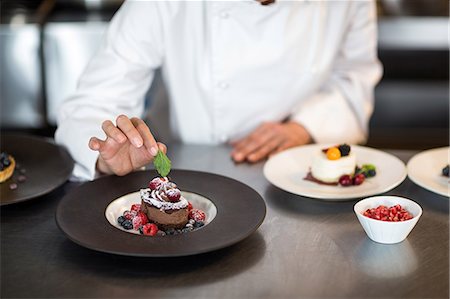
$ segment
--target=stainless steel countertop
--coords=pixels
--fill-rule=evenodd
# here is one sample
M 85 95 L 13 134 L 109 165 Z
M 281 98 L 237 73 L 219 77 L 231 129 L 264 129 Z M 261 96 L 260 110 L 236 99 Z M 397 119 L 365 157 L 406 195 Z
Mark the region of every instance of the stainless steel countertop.
M 217 147 L 173 144 L 168 149 L 174 168 L 206 171 L 232 177 L 249 185 L 262 195 L 267 205 L 267 216 L 258 231 L 245 240 L 231 247 L 215 252 L 186 258 L 164 259 L 148 259 L 117 256 L 95 252 L 79 246 L 66 239 L 55 223 L 54 214 L 59 200 L 77 184 L 69 183 L 42 198 L 24 203 L 1 208 L 1 297 L 56 297 L 139 298 L 143 297 L 168 298 L 329 298 L 342 297 L 365 298 L 372 297 L 395 298 L 449 298 L 449 199 L 430 192 L 414 184 L 408 179 L 388 193 L 412 198 L 423 207 L 423 215 L 405 242 L 394 245 L 381 245 L 368 239 L 353 212 L 355 200 L 342 202 L 329 202 L 302 197 L 285 192 L 271 185 L 263 176 L 263 163 L 253 165 L 233 163 L 229 156 L 230 147 L 222 146 Z M 411 151 L 389 151 L 406 162 L 415 152 Z

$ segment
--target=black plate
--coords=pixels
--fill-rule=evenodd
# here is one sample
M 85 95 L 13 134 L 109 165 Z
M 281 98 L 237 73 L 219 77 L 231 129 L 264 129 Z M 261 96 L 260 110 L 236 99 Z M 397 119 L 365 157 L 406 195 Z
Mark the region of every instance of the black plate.
M 247 185 L 227 177 L 209 173 L 184 170 L 171 170 L 170 175 L 171 180 L 177 183 L 181 190 L 197 193 L 211 200 L 217 208 L 217 216 L 207 225 L 193 232 L 174 235 L 150 237 L 133 234 L 122 231 L 111 225 L 105 217 L 105 210 L 110 203 L 120 197 L 146 187 L 149 181 L 157 175 L 155 171 L 139 171 L 123 177 L 107 176 L 91 182 L 86 183 L 74 189 L 62 199 L 58 206 L 56 213 L 56 221 L 59 227 L 73 242 L 93 250 L 120 255 L 147 257 L 169 257 L 195 255 L 223 248 L 239 242 L 254 232 L 261 224 L 265 218 L 266 208 L 264 201 L 258 193 Z
M 63 148 L 53 143 L 49 140 L 43 138 L 24 135 L 2 134 L 0 143 L 1 151 L 5 151 L 14 157 L 15 161 L 19 164 L 20 168 L 25 170 L 24 176 L 27 177 L 25 181 L 21 183 L 17 180 L 20 174 L 16 169 L 12 177 L 6 181 L 0 184 L 1 191 L 0 204 L 5 205 L 21 202 L 35 198 L 50 192 L 63 184 L 70 176 L 72 172 L 74 164 L 72 159 L 68 152 Z M 9 189 L 12 183 L 17 183 L 18 188 L 14 190 Z

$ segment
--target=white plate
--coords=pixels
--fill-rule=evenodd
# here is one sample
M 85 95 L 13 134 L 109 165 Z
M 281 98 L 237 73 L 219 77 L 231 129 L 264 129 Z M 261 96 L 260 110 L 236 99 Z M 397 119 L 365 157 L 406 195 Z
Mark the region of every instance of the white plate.
M 340 201 L 355 198 L 360 198 L 374 195 L 389 191 L 400 184 L 406 177 L 407 174 L 405 165 L 401 160 L 394 156 L 384 152 L 371 148 L 353 145 L 350 149 L 356 154 L 356 161 L 358 166 L 365 164 L 372 164 L 376 166 L 377 176 L 366 180 L 362 185 L 345 187 L 321 185 L 317 183 L 304 180 L 310 168 L 313 155 L 331 145 L 313 144 L 293 148 L 282 152 L 271 157 L 266 163 L 264 167 L 264 175 L 271 183 L 279 188 L 297 195 L 334 201 Z
M 120 197 L 111 202 L 107 207 L 105 212 L 105 216 L 110 224 L 115 227 L 123 231 L 130 233 L 136 234 L 140 234 L 139 231 L 133 229 L 129 230 L 126 230 L 119 225 L 117 221 L 117 218 L 122 215 L 124 211 L 129 210 L 133 204 L 141 204 L 140 191 L 135 191 L 137 192 L 130 193 Z M 195 193 L 184 191 L 182 191 L 182 196 L 186 198 L 193 206 L 193 207 L 201 210 L 205 212 L 206 216 L 205 222 L 205 226 L 211 222 L 215 218 L 217 214 L 217 209 L 215 205 L 207 198 Z
M 444 147 L 442 148 L 430 149 L 417 154 L 408 161 L 407 168 L 408 176 L 416 184 L 426 189 L 441 195 L 449 197 L 450 195 L 449 189 L 450 185 L 450 179 L 443 176 L 442 173 L 442 169 L 449 163 L 450 147 Z

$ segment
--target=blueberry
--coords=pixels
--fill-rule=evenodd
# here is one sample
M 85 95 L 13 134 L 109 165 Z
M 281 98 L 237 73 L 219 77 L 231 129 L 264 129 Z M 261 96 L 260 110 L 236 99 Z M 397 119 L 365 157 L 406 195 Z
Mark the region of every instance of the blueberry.
M 197 221 L 194 223 L 194 227 L 197 228 L 199 228 L 203 226 L 204 226 L 204 222 L 202 221 Z
M 1 162 L 0 164 L 0 171 L 3 171 L 4 170 L 4 166 Z
M 346 144 L 342 144 L 341 146 L 340 144 L 338 148 L 340 152 L 342 157 L 344 156 L 348 156 L 351 150 L 351 147 L 350 146 Z
M 368 177 L 368 178 L 376 176 L 376 171 L 375 169 L 371 169 L 367 171 L 367 173 L 366 177 Z
M 167 235 L 171 235 L 175 234 L 175 230 L 172 228 L 170 228 L 165 231 L 165 232 Z
M 11 163 L 10 159 L 6 158 L 7 159 L 4 159 L 2 164 L 6 167 L 8 167 Z
M 122 227 L 127 230 L 129 230 L 133 228 L 133 225 L 131 221 L 130 220 L 126 220 L 122 222 Z
M 443 175 L 449 177 L 449 165 L 447 165 L 447 166 L 443 168 L 442 173 Z
M 1 152 L 0 156 L 0 160 L 3 160 L 8 157 L 8 154 L 5 152 Z
M 121 226 L 123 223 L 126 219 L 125 217 L 121 216 L 119 216 L 117 220 L 117 221 Z
M 139 229 L 138 229 L 140 234 L 142 235 L 143 233 L 143 226 L 140 226 Z

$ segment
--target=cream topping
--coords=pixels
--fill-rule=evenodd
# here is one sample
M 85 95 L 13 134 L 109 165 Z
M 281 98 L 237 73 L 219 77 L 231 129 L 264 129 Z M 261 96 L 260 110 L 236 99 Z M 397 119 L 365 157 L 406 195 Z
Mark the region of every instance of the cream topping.
M 145 188 L 147 189 L 141 189 L 140 192 L 141 199 L 146 203 L 159 209 L 164 210 L 177 210 L 185 208 L 188 206 L 188 202 L 182 195 L 179 200 L 180 201 L 175 202 L 171 202 L 167 201 L 164 200 L 161 195 L 163 193 L 158 190 L 152 190 L 149 188 Z

